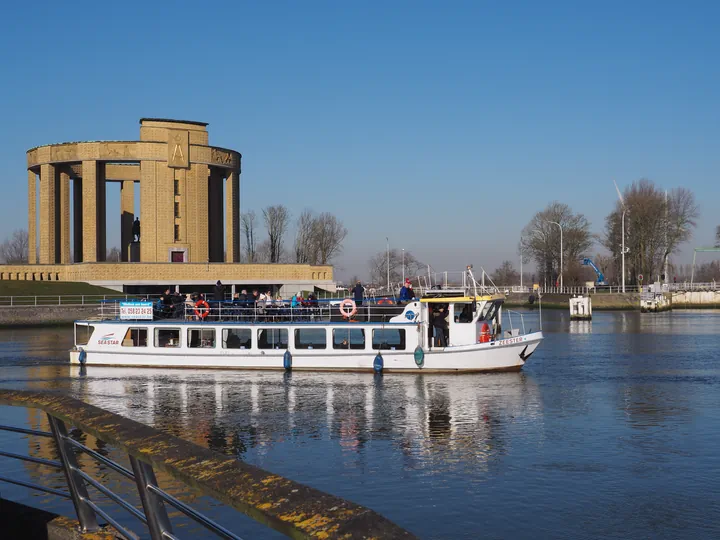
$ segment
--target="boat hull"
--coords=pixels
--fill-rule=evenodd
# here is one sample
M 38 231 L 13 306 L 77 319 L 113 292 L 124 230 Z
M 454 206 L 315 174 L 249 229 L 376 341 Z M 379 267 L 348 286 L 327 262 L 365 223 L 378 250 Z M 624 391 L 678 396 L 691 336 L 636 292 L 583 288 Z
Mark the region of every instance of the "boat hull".
M 290 350 L 292 370 L 331 371 L 373 371 L 375 358 L 379 351 L 383 359 L 383 372 L 486 372 L 519 371 L 543 339 L 541 331 L 531 334 L 477 344 L 425 350 L 423 361 L 419 367 L 416 362 L 413 349 L 401 351 L 368 349 L 351 351 L 294 349 L 249 350 L 216 348 L 208 349 L 166 349 L 150 347 L 127 347 L 100 345 L 91 343 L 71 352 L 70 361 L 75 364 L 133 367 L 153 367 L 195 369 L 224 369 L 283 370 L 286 350 Z

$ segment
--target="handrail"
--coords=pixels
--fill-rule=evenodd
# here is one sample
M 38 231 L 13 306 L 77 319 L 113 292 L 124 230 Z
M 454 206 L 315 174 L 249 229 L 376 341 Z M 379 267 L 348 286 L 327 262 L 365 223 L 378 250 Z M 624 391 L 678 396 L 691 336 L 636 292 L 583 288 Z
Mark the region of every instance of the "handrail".
M 10 390 L 0 390 L 0 404 L 40 409 L 48 415 L 80 524 L 87 530 L 97 530 L 97 515 L 118 528 L 117 524 L 91 500 L 85 487 L 86 475 L 79 472 L 72 447 L 77 446 L 67 434 L 65 424 L 71 425 L 129 454 L 152 539 L 174 538 L 163 500 L 182 511 L 172 498 L 158 487 L 153 468 L 161 470 L 189 486 L 245 514 L 258 522 L 294 538 L 415 538 L 412 534 L 369 509 L 210 450 L 65 395 L 46 392 Z M 3 480 L 65 496 L 64 492 L 0 477 Z M 188 517 L 198 520 L 207 518 L 196 513 Z M 215 532 L 225 537 L 224 530 L 218 524 Z M 128 536 L 129 532 L 120 527 L 121 534 Z M 122 474 L 131 474 L 126 468 Z

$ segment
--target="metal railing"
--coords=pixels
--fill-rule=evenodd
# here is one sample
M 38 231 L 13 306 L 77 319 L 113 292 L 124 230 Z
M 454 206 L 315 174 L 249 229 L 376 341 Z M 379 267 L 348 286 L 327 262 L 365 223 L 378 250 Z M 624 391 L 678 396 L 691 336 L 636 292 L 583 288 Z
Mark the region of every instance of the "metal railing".
M 82 532 L 91 532 L 100 530 L 99 518 L 105 519 L 123 538 L 135 539 L 137 534 L 124 526 L 90 496 L 89 487 L 111 500 L 146 526 L 153 540 L 177 539 L 165 505 L 171 506 L 219 537 L 233 539 L 241 537 L 166 492 L 158 484 L 154 469 L 161 470 L 190 487 L 235 509 L 262 524 L 294 538 L 415 538 L 411 534 L 369 509 L 217 453 L 99 408 L 64 395 L 29 391 L 0 390 L 0 404 L 39 409 L 47 414 L 52 432 L 0 425 L 1 430 L 54 439 L 60 460 L 56 461 L 1 451 L 0 456 L 34 463 L 63 471 L 67 487 L 65 491 L 1 475 L 0 480 L 72 500 Z M 78 451 L 87 454 L 135 484 L 142 508 L 137 508 L 81 469 L 75 456 Z M 68 434 L 68 425 L 122 450 L 128 455 L 132 470 L 89 448 Z
M 67 307 L 80 306 L 96 305 L 103 301 L 112 300 L 118 301 L 132 299 L 133 295 L 127 295 L 119 294 L 117 295 L 48 295 L 26 296 L 0 296 L 0 308 L 5 307 L 44 307 L 63 306 Z

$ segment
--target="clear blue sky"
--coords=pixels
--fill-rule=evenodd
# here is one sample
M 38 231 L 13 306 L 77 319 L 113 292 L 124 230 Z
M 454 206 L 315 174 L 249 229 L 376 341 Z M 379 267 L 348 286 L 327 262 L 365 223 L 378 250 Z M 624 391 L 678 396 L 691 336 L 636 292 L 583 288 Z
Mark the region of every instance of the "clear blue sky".
M 598 233 L 616 198 L 612 179 L 622 186 L 646 176 L 665 188 L 684 186 L 695 192 L 703 212 L 692 245 L 710 244 L 720 217 L 720 2 L 514 2 L 507 6 L 494 2 L 111 2 L 8 2 L 0 22 L 1 85 L 0 180 L 5 205 L 0 215 L 0 238 L 27 224 L 25 153 L 29 147 L 61 141 L 138 138 L 139 117 L 166 117 L 210 122 L 211 143 L 243 152 L 241 210 L 283 203 L 297 215 L 306 207 L 340 215 L 350 231 L 344 254 L 337 260 L 339 277 L 366 273 L 369 255 L 384 248 L 387 235 L 393 247 L 408 249 L 440 271 L 461 269 L 467 262 L 492 270 L 504 259 L 515 260 L 520 231 L 534 213 L 556 198 L 587 216 Z M 108 246 L 119 244 L 117 230 L 109 237 Z

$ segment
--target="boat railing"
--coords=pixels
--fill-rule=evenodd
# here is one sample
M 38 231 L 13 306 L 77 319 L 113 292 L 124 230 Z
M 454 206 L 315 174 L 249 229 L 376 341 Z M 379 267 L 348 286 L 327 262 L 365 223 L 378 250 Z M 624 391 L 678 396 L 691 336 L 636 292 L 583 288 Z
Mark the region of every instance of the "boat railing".
M 339 305 L 340 301 L 334 300 L 319 300 L 310 304 L 293 306 L 290 302 L 276 303 L 269 305 L 225 301 L 221 302 L 211 300 L 192 303 L 183 302 L 167 305 L 156 302 L 152 303 L 153 320 L 158 321 L 230 322 L 247 323 L 287 323 L 291 322 L 310 323 L 323 323 L 336 322 L 349 319 L 342 314 Z M 377 301 L 365 301 L 362 306 L 357 306 L 356 312 L 351 318 L 356 321 L 381 321 L 386 322 L 402 312 L 402 306 L 395 303 L 385 303 L 385 298 Z M 121 301 L 107 301 L 100 304 L 99 316 L 100 320 L 140 320 L 141 317 L 124 316 Z
M 219 501 L 262 524 L 293 538 L 415 538 L 411 534 L 369 509 L 202 447 L 65 395 L 46 392 L 0 390 L 0 404 L 40 410 L 46 413 L 50 431 L 13 426 L 0 425 L 0 430 L 54 440 L 57 460 L 0 450 L 0 456 L 62 471 L 67 490 L 57 489 L 53 479 L 43 485 L 12 476 L 0 476 L 1 481 L 72 500 L 81 532 L 114 532 L 99 524 L 104 519 L 123 539 L 139 538 L 118 511 L 122 509 L 146 526 L 152 540 L 175 539 L 182 527 L 173 527 L 176 512 L 168 513 L 168 506 L 194 521 L 219 538 L 241 539 L 236 533 L 199 512 L 161 488 L 154 471 L 161 471 L 195 491 Z M 78 459 L 83 453 L 118 475 L 103 474 L 100 478 L 92 477 Z M 116 494 L 120 481 L 133 484 L 137 496 L 133 503 Z M 109 458 L 116 449 L 129 459 L 129 468 Z M 94 450 L 86 445 L 87 434 L 102 441 L 102 450 Z M 119 506 L 110 511 L 106 503 L 111 501 Z M 42 449 L 46 445 L 30 444 L 29 448 Z M 198 537 L 198 532 L 187 531 L 188 537 Z

